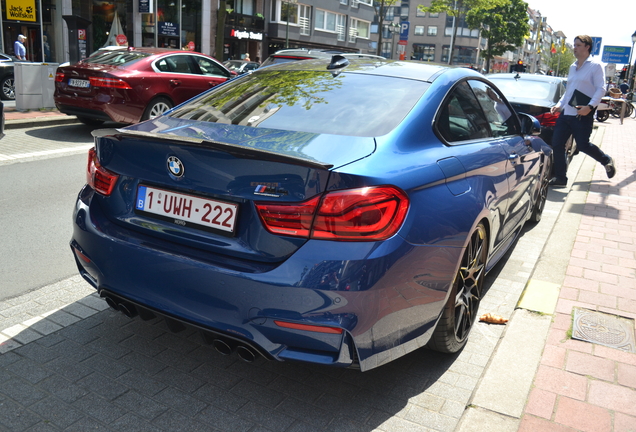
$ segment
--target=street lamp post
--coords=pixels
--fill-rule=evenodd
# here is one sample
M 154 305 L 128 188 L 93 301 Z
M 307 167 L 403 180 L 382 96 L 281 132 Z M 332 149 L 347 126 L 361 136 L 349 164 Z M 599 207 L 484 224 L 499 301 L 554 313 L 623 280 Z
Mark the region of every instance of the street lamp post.
M 634 48 L 636 44 L 636 31 L 632 34 L 631 38 L 633 43 L 632 49 L 630 53 L 629 63 L 628 70 L 628 86 L 631 91 L 632 91 L 634 82 L 633 83 L 634 77 L 634 68 L 632 63 L 632 59 Z
M 286 6 L 286 13 L 287 11 L 286 18 L 286 39 L 285 48 L 288 49 L 289 47 L 289 29 L 290 9 L 290 4 L 296 4 L 298 0 L 285 0 L 284 2 Z
M 400 24 L 396 23 L 392 23 L 388 24 L 385 24 L 385 27 L 391 35 L 391 49 L 389 59 L 392 59 L 395 46 L 394 42 L 395 36 L 396 34 L 400 32 Z

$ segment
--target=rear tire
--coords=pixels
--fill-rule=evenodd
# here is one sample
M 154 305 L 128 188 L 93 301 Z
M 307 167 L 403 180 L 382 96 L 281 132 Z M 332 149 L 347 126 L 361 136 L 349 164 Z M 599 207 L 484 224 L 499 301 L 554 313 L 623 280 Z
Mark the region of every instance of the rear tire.
M 158 97 L 150 102 L 145 111 L 142 117 L 142 121 L 155 118 L 170 110 L 173 106 L 172 102 L 166 98 L 162 97 Z
M 14 76 L 9 76 L 4 78 L 0 84 L 0 90 L 1 88 L 0 97 L 3 100 L 15 100 L 15 83 Z
M 461 261 L 459 269 L 452 286 L 449 298 L 445 306 L 438 324 L 428 344 L 428 348 L 445 353 L 454 353 L 460 350 L 466 343 L 471 329 L 475 321 L 481 297 L 485 274 L 488 246 L 487 232 L 483 223 L 479 223 L 472 234 Z
M 550 166 L 544 167 L 543 172 L 543 176 L 539 187 L 537 199 L 534 206 L 530 219 L 531 222 L 536 223 L 540 222 L 542 217 L 542 213 L 545 207 L 549 186 L 549 181 L 551 177 L 552 167 L 553 163 L 551 157 L 546 159 L 546 163 Z
M 78 120 L 82 123 L 88 126 L 99 126 L 103 124 L 104 122 L 105 121 L 91 118 L 77 116 Z

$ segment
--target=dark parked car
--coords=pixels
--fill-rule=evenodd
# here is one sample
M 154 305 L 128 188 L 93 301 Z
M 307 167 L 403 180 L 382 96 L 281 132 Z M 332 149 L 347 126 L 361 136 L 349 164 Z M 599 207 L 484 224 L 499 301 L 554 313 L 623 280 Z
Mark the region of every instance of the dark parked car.
M 223 64 L 228 70 L 233 71 L 240 75 L 241 74 L 249 72 L 257 69 L 261 65 L 257 62 L 248 61 L 242 60 L 226 60 Z
M 314 49 L 310 50 L 304 49 L 286 49 L 278 51 L 271 55 L 262 63 L 262 67 L 266 66 L 294 61 L 310 59 L 330 59 L 332 56 L 337 54 L 345 57 L 349 59 L 373 59 L 384 60 L 384 57 L 374 55 L 357 53 L 347 53 L 338 51 L 330 50 Z
M 15 90 L 14 67 L 15 58 L 6 54 L 0 53 L 0 98 L 3 100 L 15 100 Z
M 543 75 L 520 73 L 503 73 L 486 75 L 503 93 L 516 111 L 529 114 L 538 119 L 542 127 L 541 137 L 550 145 L 555 124 L 559 114 L 551 114 L 550 110 L 560 99 L 566 90 L 563 78 Z
M 54 100 L 59 112 L 77 116 L 79 120 L 87 124 L 97 125 L 110 120 L 122 123 L 136 123 L 159 115 L 201 93 L 237 75 L 211 57 L 197 52 L 154 48 L 122 48 L 103 51 L 73 65 L 59 67 L 56 71 Z
M 223 355 L 235 350 L 243 360 L 252 361 L 259 354 L 271 360 L 305 362 L 369 370 L 426 345 L 443 352 L 456 352 L 464 346 L 477 315 L 485 276 L 512 245 L 527 220 L 539 221 L 545 202 L 551 164 L 551 149 L 538 136 L 539 122 L 524 114 L 517 116 L 501 94 L 480 74 L 469 69 L 432 66 L 417 62 L 354 60 L 335 55 L 331 60 L 308 60 L 261 68 L 202 95 L 164 115 L 121 129 L 101 129 L 88 156 L 88 184 L 80 191 L 74 211 L 71 246 L 81 275 L 118 311 L 147 320 L 162 315 L 172 329 L 194 328 Z

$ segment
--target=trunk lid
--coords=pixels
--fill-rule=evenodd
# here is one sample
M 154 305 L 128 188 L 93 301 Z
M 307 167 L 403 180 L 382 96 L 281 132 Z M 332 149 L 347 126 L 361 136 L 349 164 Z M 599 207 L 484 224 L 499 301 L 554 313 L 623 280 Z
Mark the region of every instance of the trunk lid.
M 98 131 L 95 139 L 99 164 L 120 176 L 112 196 L 95 195 L 104 216 L 118 225 L 139 233 L 152 243 L 167 242 L 198 256 L 213 254 L 264 263 L 274 263 L 282 261 L 304 243 L 305 239 L 274 235 L 265 230 L 253 202 L 301 202 L 324 192 L 332 169 L 365 157 L 375 151 L 375 140 L 371 138 L 315 134 L 175 119 L 165 116 L 123 129 Z M 217 224 L 208 224 L 216 217 Z

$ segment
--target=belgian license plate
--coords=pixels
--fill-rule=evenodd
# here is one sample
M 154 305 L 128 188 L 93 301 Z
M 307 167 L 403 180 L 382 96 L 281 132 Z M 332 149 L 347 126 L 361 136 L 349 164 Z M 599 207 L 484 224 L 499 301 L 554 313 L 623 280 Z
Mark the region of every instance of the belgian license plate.
M 136 203 L 136 210 L 179 225 L 210 230 L 220 230 L 229 233 L 234 233 L 238 209 L 238 204 L 225 202 L 141 185 L 138 188 Z
M 90 81 L 86 80 L 78 79 L 76 79 L 72 78 L 74 79 L 69 79 L 69 86 L 75 87 L 86 88 L 90 87 Z

